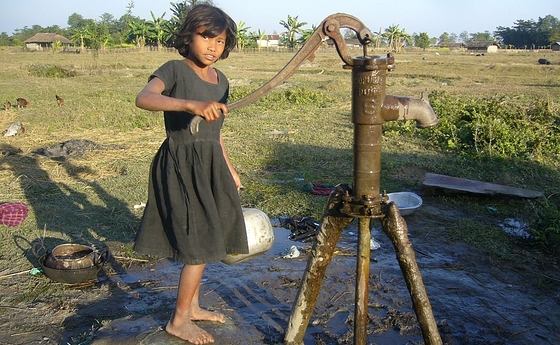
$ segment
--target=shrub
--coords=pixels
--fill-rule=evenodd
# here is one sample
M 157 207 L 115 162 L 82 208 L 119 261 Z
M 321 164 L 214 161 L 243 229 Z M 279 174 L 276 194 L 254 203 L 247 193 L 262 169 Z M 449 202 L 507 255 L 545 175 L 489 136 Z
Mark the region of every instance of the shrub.
M 74 77 L 77 75 L 76 71 L 66 69 L 62 67 L 55 65 L 49 65 L 35 64 L 30 66 L 28 70 L 30 74 L 37 77 L 58 78 L 63 78 Z
M 560 153 L 560 118 L 558 106 L 552 103 L 549 99 L 537 98 L 522 100 L 504 96 L 498 96 L 487 98 L 479 98 L 455 99 L 442 92 L 436 92 L 430 95 L 431 103 L 441 123 L 431 131 L 419 132 L 420 135 L 428 136 L 431 142 L 445 149 L 459 151 L 472 156 L 484 156 L 541 161 L 548 158 L 555 159 Z

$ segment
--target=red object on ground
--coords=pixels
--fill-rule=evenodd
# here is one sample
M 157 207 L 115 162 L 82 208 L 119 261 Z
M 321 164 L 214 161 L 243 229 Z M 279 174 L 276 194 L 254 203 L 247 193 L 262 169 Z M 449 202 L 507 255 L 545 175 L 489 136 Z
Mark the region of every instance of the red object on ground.
M 8 203 L 0 204 L 0 224 L 11 226 L 17 226 L 23 222 L 27 218 L 28 212 L 28 207 L 25 203 L 19 202 L 10 202 Z

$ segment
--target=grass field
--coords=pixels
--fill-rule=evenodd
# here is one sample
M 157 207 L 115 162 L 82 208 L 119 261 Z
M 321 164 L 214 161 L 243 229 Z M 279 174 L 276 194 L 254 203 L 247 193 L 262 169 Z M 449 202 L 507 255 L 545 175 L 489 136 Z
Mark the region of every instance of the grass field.
M 98 54 L 30 53 L 4 47 L 0 51 L 0 101 L 14 103 L 18 96 L 31 101 L 31 107 L 1 111 L 0 128 L 6 128 L 15 121 L 23 122 L 25 133 L 14 137 L 2 137 L 0 163 L 0 202 L 21 201 L 30 205 L 29 218 L 18 228 L 1 227 L 2 266 L 9 264 L 13 270 L 30 269 L 29 251 L 22 251 L 23 244 L 39 237 L 51 242 L 74 241 L 112 246 L 112 251 L 127 255 L 142 211 L 134 206 L 146 201 L 149 163 L 165 135 L 161 113 L 152 113 L 135 108 L 134 99 L 153 71 L 167 60 L 181 58 L 178 54 L 170 52 L 102 52 Z M 350 121 L 351 72 L 341 68 L 342 62 L 334 50 L 320 50 L 314 61 L 304 63 L 298 71 L 268 97 L 230 114 L 224 129 L 229 155 L 240 173 L 246 191 L 242 195 L 243 203 L 263 210 L 272 217 L 283 215 L 309 215 L 320 217 L 326 199 L 301 192 L 301 178 L 307 182 L 352 183 L 352 143 L 353 127 Z M 502 95 L 520 99 L 535 96 L 549 99 L 552 104 L 560 103 L 559 54 L 543 54 L 554 63 L 546 66 L 536 64 L 542 54 L 530 52 L 503 52 L 481 56 L 464 53 L 411 52 L 396 55 L 396 68 L 387 78 L 387 94 L 419 97 L 422 92 L 444 91 L 457 98 Z M 434 172 L 527 188 L 543 190 L 547 196 L 558 192 L 558 169 L 554 162 L 536 169 L 511 165 L 511 169 L 495 171 L 495 161 L 476 166 L 463 157 L 446 153 L 413 136 L 387 135 L 383 141 L 382 188 L 391 191 L 419 189 L 425 172 Z M 232 53 L 228 59 L 216 64 L 230 79 L 233 98 L 239 98 L 272 78 L 294 55 L 286 53 Z M 60 144 L 72 139 L 88 139 L 101 147 L 70 159 L 50 158 L 32 154 L 35 150 Z M 55 95 L 65 98 L 65 106 L 57 106 Z M 273 130 L 284 131 L 289 134 L 271 135 Z M 547 176 L 535 176 L 536 172 L 547 171 Z M 518 204 L 508 204 L 509 210 L 518 208 Z

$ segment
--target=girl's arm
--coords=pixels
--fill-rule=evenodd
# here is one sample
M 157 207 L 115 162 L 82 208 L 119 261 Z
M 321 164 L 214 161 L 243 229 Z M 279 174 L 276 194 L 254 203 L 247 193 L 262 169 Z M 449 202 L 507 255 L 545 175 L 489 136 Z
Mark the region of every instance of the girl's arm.
M 240 178 L 229 158 L 225 149 L 225 145 L 222 134 L 220 132 L 220 144 L 222 148 L 223 154 L 226 161 L 227 165 L 234 180 L 237 188 L 239 190 L 241 186 L 241 183 Z
M 148 83 L 140 92 L 136 98 L 136 106 L 142 109 L 153 111 L 186 111 L 203 117 L 206 121 L 210 122 L 218 120 L 222 113 L 227 116 L 228 109 L 225 104 L 218 102 L 202 102 L 191 100 L 180 99 L 162 95 L 165 85 L 161 79 L 154 77 Z

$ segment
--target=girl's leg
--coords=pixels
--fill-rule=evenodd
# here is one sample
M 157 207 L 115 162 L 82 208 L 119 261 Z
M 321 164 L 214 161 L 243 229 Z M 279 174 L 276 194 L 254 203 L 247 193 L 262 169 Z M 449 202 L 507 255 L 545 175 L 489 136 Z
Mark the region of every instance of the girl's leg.
M 207 310 L 200 308 L 199 304 L 199 300 L 200 284 L 199 285 L 195 292 L 191 305 L 191 321 L 212 321 L 221 323 L 225 323 L 225 317 L 222 313 L 211 312 Z
M 193 320 L 200 310 L 198 298 L 202 276 L 205 266 L 204 264 L 201 265 L 185 265 L 182 270 L 180 277 L 178 291 L 176 306 L 170 320 L 164 329 L 170 334 L 197 345 L 210 343 L 214 342 L 214 338 L 207 332 L 194 324 Z

